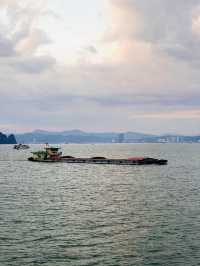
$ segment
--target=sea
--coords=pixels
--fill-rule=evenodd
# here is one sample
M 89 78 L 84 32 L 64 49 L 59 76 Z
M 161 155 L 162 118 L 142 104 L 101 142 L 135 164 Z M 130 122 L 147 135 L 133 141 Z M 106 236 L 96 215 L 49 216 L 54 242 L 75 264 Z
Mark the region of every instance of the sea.
M 57 163 L 51 164 L 26 161 L 33 151 L 40 149 L 43 145 L 32 145 L 29 150 L 14 150 L 12 145 L 0 145 L 0 266 L 124 266 L 148 266 L 152 265 L 165 266 L 193 266 L 200 265 L 200 144 L 167 144 L 66 144 L 61 146 L 63 154 L 81 157 L 104 156 L 110 158 L 126 158 L 136 156 L 143 156 L 167 159 L 169 165 L 152 165 L 136 166 L 77 164 Z

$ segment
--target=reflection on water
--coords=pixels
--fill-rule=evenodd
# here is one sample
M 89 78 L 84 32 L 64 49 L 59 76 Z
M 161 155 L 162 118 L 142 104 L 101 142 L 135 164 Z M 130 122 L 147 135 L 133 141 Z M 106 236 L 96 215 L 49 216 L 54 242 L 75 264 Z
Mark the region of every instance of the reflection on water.
M 92 156 L 99 155 L 109 157 L 149 156 L 168 159 L 170 163 L 166 166 L 128 166 L 106 165 L 52 164 L 33 163 L 26 161 L 31 151 L 14 151 L 11 146 L 0 146 L 0 266 L 29 266 L 43 265 L 47 266 L 114 265 L 198 265 L 200 258 L 200 168 L 200 145 L 196 144 L 114 144 L 112 145 L 63 145 L 63 151 L 64 155 L 81 156 Z M 32 146 L 31 150 L 37 150 L 39 146 Z

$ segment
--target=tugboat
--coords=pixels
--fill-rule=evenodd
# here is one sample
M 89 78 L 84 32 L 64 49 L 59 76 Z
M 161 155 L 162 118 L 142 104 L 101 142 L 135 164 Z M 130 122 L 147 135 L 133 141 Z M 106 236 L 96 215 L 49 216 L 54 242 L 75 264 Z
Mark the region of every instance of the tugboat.
M 48 146 L 43 150 L 35 152 L 32 152 L 33 156 L 27 159 L 30 161 L 49 162 L 60 161 L 62 157 L 61 158 L 62 152 L 59 152 L 60 148 L 52 147 L 48 147 Z
M 60 148 L 52 147 L 48 147 L 48 146 L 43 150 L 35 152 L 32 152 L 32 157 L 29 157 L 28 160 L 34 162 L 45 162 L 49 163 L 56 162 L 74 163 L 101 164 L 105 164 L 126 165 L 148 165 L 152 164 L 161 165 L 166 165 L 168 161 L 163 159 L 158 159 L 146 157 L 133 157 L 125 159 L 109 159 L 104 157 L 100 157 L 82 158 L 78 158 L 71 156 L 62 156 L 62 151 L 61 153 Z
M 21 144 L 18 144 L 14 145 L 13 149 L 20 150 L 22 149 L 23 150 L 31 148 L 27 145 L 23 144 L 19 143 Z

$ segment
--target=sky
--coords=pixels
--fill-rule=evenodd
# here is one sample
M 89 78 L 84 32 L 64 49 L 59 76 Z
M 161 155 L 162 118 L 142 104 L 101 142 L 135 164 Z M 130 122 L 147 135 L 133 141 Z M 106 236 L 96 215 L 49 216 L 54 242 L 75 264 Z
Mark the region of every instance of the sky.
M 59 0 L 0 0 L 0 132 L 27 132 L 37 129 L 57 131 L 79 129 L 89 132 L 96 132 L 115 131 L 119 132 L 130 131 L 159 134 L 169 133 L 190 134 L 200 134 L 200 0 L 178 0 L 174 1 L 164 0 Z

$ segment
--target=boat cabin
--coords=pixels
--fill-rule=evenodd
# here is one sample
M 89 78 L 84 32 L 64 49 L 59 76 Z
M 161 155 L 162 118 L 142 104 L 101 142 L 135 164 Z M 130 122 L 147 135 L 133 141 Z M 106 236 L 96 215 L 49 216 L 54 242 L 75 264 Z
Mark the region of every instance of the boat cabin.
M 60 148 L 54 147 L 46 147 L 45 149 L 48 155 L 48 156 L 52 157 L 50 156 L 59 156 L 63 153 L 61 152 L 59 152 Z
M 42 160 L 55 159 L 59 159 L 61 157 L 62 153 L 62 152 L 58 151 L 60 150 L 60 148 L 54 147 L 46 147 L 45 150 L 42 151 L 32 152 L 33 156 L 33 159 L 36 160 Z

